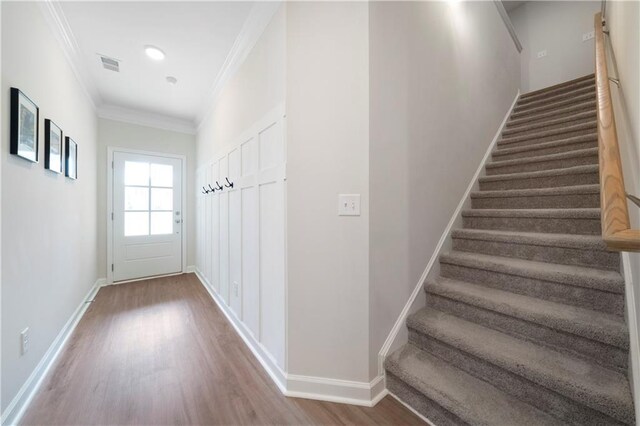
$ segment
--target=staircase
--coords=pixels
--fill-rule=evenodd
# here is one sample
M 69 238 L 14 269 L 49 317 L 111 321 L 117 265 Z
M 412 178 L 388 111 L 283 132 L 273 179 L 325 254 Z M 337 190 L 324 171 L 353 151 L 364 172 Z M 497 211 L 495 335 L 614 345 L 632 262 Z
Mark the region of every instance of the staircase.
M 479 191 L 471 194 L 471 209 L 463 212 L 463 228 L 452 231 L 452 251 L 440 257 L 440 277 L 425 283 L 426 307 L 407 318 L 410 342 L 385 359 L 387 389 L 437 425 L 462 424 L 506 425 L 589 424 L 634 424 L 634 408 L 627 376 L 629 339 L 624 317 L 624 282 L 620 272 L 620 254 L 608 251 L 601 239 L 595 85 L 593 75 L 520 96 L 479 184 Z

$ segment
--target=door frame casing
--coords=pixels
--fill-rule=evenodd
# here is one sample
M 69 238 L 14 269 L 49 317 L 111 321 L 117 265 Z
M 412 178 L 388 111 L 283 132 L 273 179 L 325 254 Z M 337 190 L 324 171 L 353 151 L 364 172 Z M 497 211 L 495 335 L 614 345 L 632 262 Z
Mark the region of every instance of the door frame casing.
M 135 154 L 178 159 L 181 161 L 182 174 L 181 193 L 182 231 L 181 246 L 182 259 L 181 260 L 181 273 L 185 273 L 187 269 L 187 239 L 188 219 L 187 196 L 187 160 L 185 155 L 174 154 L 141 150 L 112 146 L 107 146 L 107 211 L 105 214 L 107 225 L 107 232 L 106 236 L 107 244 L 107 261 L 106 265 L 107 275 L 106 280 L 108 284 L 114 284 L 111 266 L 114 261 L 113 251 L 114 247 L 113 240 L 113 221 L 112 217 L 113 209 L 113 176 L 114 170 L 112 165 L 114 160 L 114 152 L 120 152 L 130 154 Z M 117 283 L 127 282 L 128 281 L 120 281 Z

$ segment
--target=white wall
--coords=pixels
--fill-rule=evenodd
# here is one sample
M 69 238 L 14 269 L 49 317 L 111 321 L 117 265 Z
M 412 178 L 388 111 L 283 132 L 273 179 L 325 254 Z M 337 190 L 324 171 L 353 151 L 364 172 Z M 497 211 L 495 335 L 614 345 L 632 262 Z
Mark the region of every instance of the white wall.
M 445 228 L 517 93 L 519 82 L 519 54 L 498 12 L 492 2 L 373 2 L 370 6 L 370 133 L 371 143 L 369 156 L 370 220 L 370 376 L 376 375 L 377 354 L 422 274 Z
M 187 178 L 187 213 L 186 217 L 187 221 L 187 266 L 195 265 L 195 168 L 196 160 L 194 135 L 170 131 L 105 119 L 99 118 L 98 123 L 98 151 L 96 168 L 97 172 L 97 214 L 98 236 L 98 269 L 99 277 L 106 277 L 107 251 L 106 229 L 108 216 L 110 211 L 107 207 L 107 150 L 108 146 L 130 149 L 180 155 L 186 156 Z
M 96 168 L 97 124 L 93 106 L 81 88 L 36 3 L 2 2 L 2 106 L 9 106 L 10 87 L 17 87 L 24 91 L 40 108 L 40 164 L 34 164 L 9 154 L 9 108 L 2 108 L 2 250 L 3 258 L 2 281 L 2 366 L 2 408 L 3 412 L 31 373 L 59 332 L 94 284 L 97 276 L 96 256 Z M 72 136 L 78 144 L 78 181 L 44 170 L 44 118 L 53 119 L 67 136 Z M 20 355 L 19 333 L 26 327 L 30 327 L 30 350 L 25 356 Z
M 284 102 L 285 92 L 285 39 L 285 7 L 281 6 L 237 72 L 224 87 L 210 113 L 203 121 L 197 133 L 197 167 L 211 160 L 214 154 L 225 150 L 240 134 L 270 111 Z
M 598 0 L 592 1 L 530 1 L 509 12 L 510 17 L 523 48 L 521 55 L 521 91 L 525 93 L 594 73 L 594 39 L 583 42 L 582 35 L 593 30 L 593 17 L 600 9 L 602 3 Z M 547 50 L 547 57 L 537 58 L 537 52 Z
M 624 175 L 626 191 L 640 197 L 640 78 L 640 31 L 640 2 L 608 1 L 606 9 L 607 27 L 610 31 L 610 37 L 606 37 L 609 60 L 608 69 L 609 75 L 620 79 L 620 89 L 614 83 L 610 84 Z M 630 323 L 629 330 L 636 333 L 640 330 L 640 253 L 629 253 L 632 289 L 627 289 L 627 297 L 634 300 L 627 300 L 627 313 L 635 309 L 635 327 Z M 630 364 L 635 371 L 635 384 L 636 418 L 640 417 L 640 352 L 638 346 L 632 347 L 631 354 L 635 361 Z M 632 228 L 640 229 L 640 208 L 628 202 Z
M 368 182 L 369 134 L 369 104 L 368 4 L 355 2 L 293 2 L 287 4 L 287 139 L 288 325 L 289 374 L 369 382 L 367 365 L 368 349 L 368 314 L 369 186 Z M 361 193 L 362 213 L 360 217 L 338 217 L 338 193 Z

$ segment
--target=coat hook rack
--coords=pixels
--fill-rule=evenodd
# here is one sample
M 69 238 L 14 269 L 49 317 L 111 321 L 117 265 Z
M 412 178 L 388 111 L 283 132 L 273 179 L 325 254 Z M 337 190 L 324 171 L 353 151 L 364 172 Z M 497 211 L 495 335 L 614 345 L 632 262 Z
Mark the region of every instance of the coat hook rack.
M 220 185 L 218 181 L 216 181 L 217 188 L 215 188 L 221 191 L 225 188 L 224 187 Z
M 228 178 L 229 177 L 225 177 L 225 179 L 227 183 L 227 184 L 224 185 L 229 188 L 233 188 L 234 184 L 235 183 L 230 182 Z

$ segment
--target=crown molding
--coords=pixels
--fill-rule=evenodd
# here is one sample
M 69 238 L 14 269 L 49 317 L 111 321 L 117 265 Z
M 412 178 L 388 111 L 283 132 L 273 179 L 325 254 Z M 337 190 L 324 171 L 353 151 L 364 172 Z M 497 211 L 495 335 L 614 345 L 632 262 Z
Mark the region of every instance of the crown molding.
M 195 135 L 197 131 L 196 127 L 193 122 L 168 116 L 112 105 L 101 105 L 97 110 L 98 117 L 111 120 L 132 124 L 177 132 L 182 133 Z
M 65 16 L 59 2 L 51 0 L 45 0 L 38 3 L 46 21 L 62 49 L 69 64 L 81 87 L 93 106 L 95 111 L 102 103 L 102 99 L 93 80 L 87 70 L 84 63 L 76 40 Z
M 255 45 L 270 22 L 281 4 L 280 0 L 275 1 L 256 2 L 252 8 L 228 55 L 221 69 L 218 73 L 214 82 L 209 90 L 201 109 L 201 113 L 196 117 L 197 129 L 199 130 L 208 117 L 215 106 L 217 100 L 223 88 L 239 68 Z

